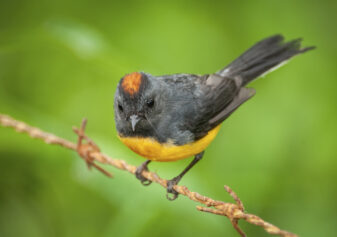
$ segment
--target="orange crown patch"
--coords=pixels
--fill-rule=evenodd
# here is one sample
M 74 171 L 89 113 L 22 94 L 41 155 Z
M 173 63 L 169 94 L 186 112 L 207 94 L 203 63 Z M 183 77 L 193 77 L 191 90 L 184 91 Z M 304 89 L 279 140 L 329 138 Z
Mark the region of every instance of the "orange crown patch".
M 124 91 L 131 95 L 133 95 L 138 92 L 142 81 L 142 74 L 138 72 L 133 72 L 135 73 L 128 74 L 125 76 L 124 77 L 121 85 Z

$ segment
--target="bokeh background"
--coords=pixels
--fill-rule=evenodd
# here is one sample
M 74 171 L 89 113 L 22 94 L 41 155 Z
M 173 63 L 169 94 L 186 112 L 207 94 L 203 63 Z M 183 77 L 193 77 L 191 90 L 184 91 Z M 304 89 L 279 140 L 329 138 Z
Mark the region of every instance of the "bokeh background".
M 237 111 L 223 124 L 220 134 L 207 150 L 204 159 L 180 182 L 193 190 L 220 200 L 232 201 L 222 188 L 225 183 L 233 188 L 241 198 L 247 210 L 282 228 L 304 236 L 335 236 L 337 216 L 337 148 L 337 93 L 336 1 L 271 1 L 267 0 L 247 1 L 120 1 L 58 0 L 0 1 L 0 111 L 71 140 L 77 139 L 70 129 L 84 117 L 88 118 L 88 133 L 99 145 L 105 153 L 138 166 L 144 160 L 123 146 L 117 138 L 113 118 L 113 96 L 118 81 L 124 74 L 135 71 L 145 71 L 156 75 L 183 72 L 202 74 L 213 72 L 223 67 L 258 40 L 280 32 L 288 39 L 303 37 L 305 46 L 317 45 L 317 49 L 294 59 L 284 67 L 251 84 L 257 91 L 256 96 Z M 96 171 L 88 172 L 84 163 L 74 152 L 55 146 L 47 145 L 5 128 L 0 129 L 0 236 L 8 237 L 15 236 L 103 236 L 238 236 L 226 218 L 197 212 L 193 202 L 183 196 L 172 203 L 165 199 L 165 189 L 155 184 L 144 188 L 133 176 L 106 166 L 116 176 L 112 181 Z M 175 163 L 153 163 L 150 168 L 164 178 L 171 178 L 181 171 L 191 160 L 183 160 Z M 249 236 L 268 236 L 261 228 L 240 221 L 242 227 Z

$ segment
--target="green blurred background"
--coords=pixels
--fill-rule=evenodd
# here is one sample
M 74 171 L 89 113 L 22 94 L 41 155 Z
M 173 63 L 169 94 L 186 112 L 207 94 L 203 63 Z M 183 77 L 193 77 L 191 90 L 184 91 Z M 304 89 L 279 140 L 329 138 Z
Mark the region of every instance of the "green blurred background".
M 222 188 L 225 183 L 234 189 L 241 198 L 247 210 L 282 228 L 304 236 L 336 236 L 337 163 L 337 118 L 336 15 L 337 1 L 271 1 L 267 0 L 247 1 L 111 1 L 67 0 L 49 1 L 40 0 L 22 1 L 0 1 L 0 111 L 71 140 L 77 139 L 71 130 L 72 125 L 79 125 L 83 117 L 88 118 L 87 134 L 96 141 L 105 153 L 138 166 L 144 160 L 123 146 L 117 138 L 113 118 L 113 95 L 118 81 L 124 74 L 135 71 L 145 71 L 156 75 L 183 72 L 202 74 L 213 72 L 223 67 L 259 39 L 281 32 L 288 39 L 303 37 L 305 46 L 317 45 L 316 50 L 297 57 L 284 67 L 251 84 L 257 91 L 256 96 L 237 111 L 224 123 L 218 137 L 207 150 L 205 158 L 180 182 L 193 190 L 220 200 L 232 201 Z M 106 167 L 116 175 L 112 181 L 96 171 L 88 172 L 85 163 L 73 152 L 57 146 L 49 146 L 5 128 L 0 128 L 0 236 L 120 236 L 238 236 L 226 218 L 195 211 L 195 203 L 182 196 L 172 203 L 165 199 L 165 189 L 155 184 L 145 188 L 133 177 L 125 172 Z M 190 159 L 171 163 L 154 163 L 149 167 L 165 178 L 172 178 L 188 164 Z M 240 221 L 241 226 L 249 236 L 268 236 L 262 229 Z

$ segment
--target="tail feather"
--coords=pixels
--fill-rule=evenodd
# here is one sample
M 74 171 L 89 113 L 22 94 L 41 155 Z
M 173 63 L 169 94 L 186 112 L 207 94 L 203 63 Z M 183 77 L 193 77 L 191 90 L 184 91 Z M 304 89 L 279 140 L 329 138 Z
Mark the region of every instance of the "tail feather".
M 256 78 L 263 75 L 277 67 L 288 60 L 295 55 L 303 53 L 316 47 L 311 47 L 301 48 L 301 39 L 296 39 L 289 42 L 283 43 L 284 39 L 282 35 L 276 35 L 265 39 L 257 43 L 245 52 L 235 60 L 223 69 L 216 73 L 224 77 L 230 77 L 235 78 L 240 77 L 242 81 L 240 86 L 244 86 Z

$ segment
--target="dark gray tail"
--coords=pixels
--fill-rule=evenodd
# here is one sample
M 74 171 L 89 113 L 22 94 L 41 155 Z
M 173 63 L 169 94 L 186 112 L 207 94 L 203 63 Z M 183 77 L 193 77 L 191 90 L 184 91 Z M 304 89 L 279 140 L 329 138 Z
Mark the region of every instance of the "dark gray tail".
M 242 79 L 242 86 L 247 84 L 256 78 L 279 66 L 283 62 L 298 54 L 303 53 L 307 51 L 316 48 L 314 47 L 300 48 L 301 39 L 296 39 L 289 42 L 283 42 L 284 39 L 282 35 L 276 35 L 265 39 L 257 43 L 245 52 L 225 68 L 216 73 L 222 76 L 230 77 L 234 78 L 239 77 Z

